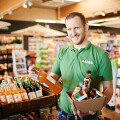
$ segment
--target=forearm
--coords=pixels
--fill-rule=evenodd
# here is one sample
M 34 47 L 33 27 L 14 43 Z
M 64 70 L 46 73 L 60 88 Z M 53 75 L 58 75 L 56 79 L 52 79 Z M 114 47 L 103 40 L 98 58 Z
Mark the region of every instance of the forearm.
M 113 87 L 109 88 L 108 87 L 105 91 L 104 89 L 104 94 L 106 97 L 104 104 L 104 106 L 109 102 L 113 94 Z

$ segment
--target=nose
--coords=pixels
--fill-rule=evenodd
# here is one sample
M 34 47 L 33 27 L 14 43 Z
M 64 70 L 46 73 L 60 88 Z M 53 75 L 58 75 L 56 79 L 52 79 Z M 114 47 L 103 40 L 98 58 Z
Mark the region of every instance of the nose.
M 72 36 L 75 36 L 76 34 L 76 32 L 73 28 L 71 32 Z

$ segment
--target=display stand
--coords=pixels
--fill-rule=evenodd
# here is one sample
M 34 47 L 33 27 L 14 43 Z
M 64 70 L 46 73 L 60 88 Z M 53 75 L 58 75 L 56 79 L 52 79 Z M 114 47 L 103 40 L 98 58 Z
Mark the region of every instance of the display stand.
M 26 76 L 27 74 L 26 60 L 25 55 L 24 57 L 23 50 L 21 49 L 13 49 L 12 52 L 13 66 L 13 70 L 15 78 L 16 77 Z
M 23 114 L 27 112 L 28 113 L 33 111 L 37 111 L 38 109 L 38 111 L 42 108 L 49 107 L 50 109 L 51 115 L 52 113 L 51 109 L 53 106 L 57 106 L 57 104 L 58 96 L 57 96 L 53 93 L 49 91 L 47 91 L 43 89 L 43 95 L 45 96 L 31 100 L 19 102 L 20 103 L 13 103 L 9 104 L 1 103 L 0 108 L 0 120 L 6 118 L 10 119 L 11 120 L 11 118 L 14 118 L 14 119 L 15 120 L 15 117 L 16 118 L 20 119 L 20 114 Z

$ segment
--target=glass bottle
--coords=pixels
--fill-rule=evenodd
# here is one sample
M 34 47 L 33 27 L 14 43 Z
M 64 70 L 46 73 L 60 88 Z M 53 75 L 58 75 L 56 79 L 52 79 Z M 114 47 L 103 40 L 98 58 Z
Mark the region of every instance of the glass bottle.
M 37 98 L 36 97 L 35 93 L 31 86 L 30 87 L 30 82 L 31 81 L 27 80 L 27 90 L 28 96 L 30 100 L 33 99 Z
M 42 92 L 42 88 L 39 88 L 37 85 L 35 80 L 33 80 L 33 89 L 35 92 L 37 98 L 41 97 L 42 95 L 43 97 Z
M 23 76 L 20 81 L 22 85 L 25 90 L 27 89 L 27 84 L 25 82 Z
M 12 93 L 13 95 L 14 101 L 17 102 L 21 102 L 22 100 L 21 94 L 20 93 L 17 88 L 15 84 L 14 84 Z
M 84 79 L 84 87 L 88 88 L 87 89 L 88 91 L 90 87 L 91 77 L 90 79 L 91 73 L 91 71 L 87 71 L 87 73 Z
M 28 96 L 26 91 L 23 87 L 21 83 L 19 83 L 20 87 L 20 91 L 21 95 L 23 101 L 27 101 L 28 100 Z
M 18 81 L 16 77 L 14 77 L 14 81 L 16 82 L 18 88 L 19 87 L 20 88 Z
M 5 93 L 5 88 L 2 84 L 1 89 L 1 102 L 6 103 L 7 103 L 7 101 Z
M 10 103 L 14 103 L 14 100 L 11 92 L 10 89 L 9 85 L 7 83 L 5 92 L 7 103 L 9 104 Z
M 41 83 L 47 87 L 53 92 L 56 94 L 59 94 L 62 90 L 62 85 L 60 84 L 50 76 L 48 75 L 46 75 L 48 74 L 43 71 L 41 71 L 36 67 L 33 68 L 31 65 L 29 68 L 29 71 L 34 71 L 36 75 L 37 74 L 38 75 L 38 79 L 40 83 Z

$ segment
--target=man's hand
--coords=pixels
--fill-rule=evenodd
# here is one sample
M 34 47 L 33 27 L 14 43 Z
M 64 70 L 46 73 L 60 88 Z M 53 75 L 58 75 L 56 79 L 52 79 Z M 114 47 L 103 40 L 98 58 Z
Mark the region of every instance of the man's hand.
M 75 115 L 79 115 L 77 116 L 82 117 L 86 115 L 95 115 L 96 113 L 96 111 L 90 111 L 86 113 L 82 113 L 81 111 L 75 109 L 74 105 L 71 106 L 71 107 L 73 111 L 74 116 Z

